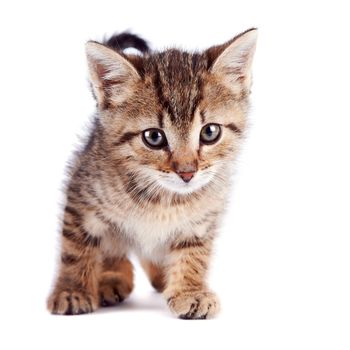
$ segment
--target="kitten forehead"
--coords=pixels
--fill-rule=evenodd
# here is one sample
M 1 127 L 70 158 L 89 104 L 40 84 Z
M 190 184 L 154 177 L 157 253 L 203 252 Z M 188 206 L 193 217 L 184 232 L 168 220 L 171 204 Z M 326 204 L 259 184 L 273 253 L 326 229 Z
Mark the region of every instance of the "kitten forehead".
M 149 58 L 150 61 L 147 65 L 153 77 L 153 82 L 160 104 L 169 116 L 172 123 L 179 127 L 186 127 L 191 123 L 197 106 L 201 99 L 202 95 L 202 88 L 203 76 L 207 70 L 207 59 L 200 54 L 183 52 L 179 50 L 172 49 L 161 53 L 158 53 Z

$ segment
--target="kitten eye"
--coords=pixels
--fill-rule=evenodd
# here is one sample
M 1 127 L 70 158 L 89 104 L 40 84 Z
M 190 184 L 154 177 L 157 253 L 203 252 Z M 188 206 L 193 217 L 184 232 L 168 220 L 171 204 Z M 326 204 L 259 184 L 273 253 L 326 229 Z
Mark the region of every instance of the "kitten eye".
M 160 149 L 168 145 L 167 140 L 163 131 L 159 129 L 148 129 L 144 131 L 143 132 L 142 137 L 145 144 L 149 147 L 155 149 Z
M 216 124 L 206 124 L 202 129 L 200 133 L 200 141 L 205 144 L 212 144 L 218 141 L 221 135 L 221 129 L 220 125 Z

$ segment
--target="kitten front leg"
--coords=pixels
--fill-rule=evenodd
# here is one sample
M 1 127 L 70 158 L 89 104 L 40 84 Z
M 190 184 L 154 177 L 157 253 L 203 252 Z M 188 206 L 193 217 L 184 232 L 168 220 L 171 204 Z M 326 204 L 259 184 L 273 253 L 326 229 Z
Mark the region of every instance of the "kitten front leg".
M 197 238 L 189 241 L 182 241 L 177 243 L 172 246 L 170 256 L 170 263 L 167 270 L 167 279 L 166 288 L 164 292 L 170 310 L 177 316 L 183 319 L 204 319 L 212 317 L 219 311 L 219 302 L 215 294 L 209 291 L 206 285 L 205 280 L 212 243 L 211 239 L 201 239 Z
M 92 235 L 83 228 L 82 223 L 82 215 L 80 210 L 71 206 L 67 206 L 65 210 L 64 221 L 62 232 L 61 262 L 58 276 L 53 291 L 49 297 L 47 305 L 50 312 L 54 314 L 58 314 L 73 315 L 91 312 L 97 309 L 98 305 L 98 279 L 99 265 L 97 259 L 98 251 L 100 243 L 100 238 Z

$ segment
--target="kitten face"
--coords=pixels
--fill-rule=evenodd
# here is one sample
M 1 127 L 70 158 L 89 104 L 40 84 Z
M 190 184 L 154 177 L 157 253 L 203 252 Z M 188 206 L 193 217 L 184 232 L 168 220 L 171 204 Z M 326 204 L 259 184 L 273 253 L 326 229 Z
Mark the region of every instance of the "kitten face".
M 175 50 L 144 56 L 121 55 L 94 42 L 88 53 L 93 88 L 98 102 L 103 130 L 104 147 L 108 150 L 108 166 L 122 164 L 126 175 L 140 188 L 149 192 L 170 192 L 180 194 L 188 194 L 199 190 L 214 182 L 220 183 L 223 170 L 236 154 L 245 124 L 250 84 L 250 61 L 255 45 L 255 35 L 248 32 L 244 41 L 240 37 L 220 47 L 214 47 L 201 54 L 192 54 Z M 217 137 L 211 142 L 211 132 L 218 133 Z

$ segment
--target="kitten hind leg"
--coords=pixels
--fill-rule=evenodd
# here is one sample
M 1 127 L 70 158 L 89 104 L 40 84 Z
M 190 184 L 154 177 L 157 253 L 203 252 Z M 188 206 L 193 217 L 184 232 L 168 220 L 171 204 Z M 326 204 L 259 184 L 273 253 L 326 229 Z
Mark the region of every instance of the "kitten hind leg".
M 99 278 L 99 297 L 101 306 L 112 306 L 117 304 L 127 298 L 131 292 L 133 288 L 133 267 L 130 261 L 125 257 L 120 258 L 116 257 L 106 257 L 103 261 L 101 270 Z
M 165 288 L 165 272 L 163 267 L 155 264 L 150 261 L 146 260 L 141 260 L 141 264 L 146 273 L 147 274 L 152 285 L 157 292 L 162 292 Z

